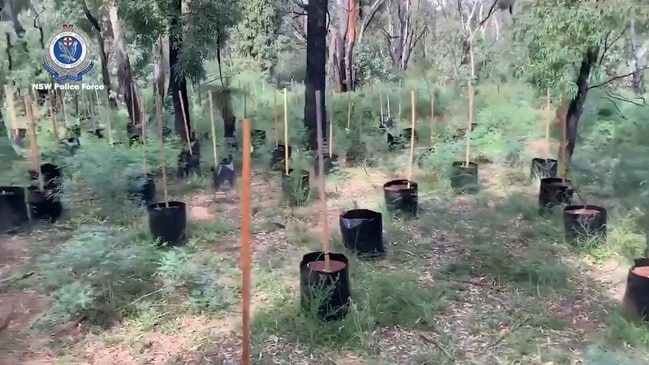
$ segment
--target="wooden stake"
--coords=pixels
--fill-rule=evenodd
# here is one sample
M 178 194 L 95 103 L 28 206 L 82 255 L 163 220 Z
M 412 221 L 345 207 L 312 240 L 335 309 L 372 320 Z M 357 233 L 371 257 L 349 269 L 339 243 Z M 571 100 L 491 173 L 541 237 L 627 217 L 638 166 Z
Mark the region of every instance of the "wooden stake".
M 390 93 L 386 94 L 386 98 L 387 112 L 388 117 L 392 116 L 391 115 L 390 98 L 389 94 Z
M 218 166 L 218 162 L 217 149 L 216 141 L 215 124 L 213 108 L 213 95 L 212 91 L 209 91 L 209 108 L 211 128 L 211 136 L 213 151 L 213 155 L 215 167 Z
M 548 87 L 546 94 L 546 119 L 545 142 L 546 154 L 546 158 L 550 159 L 550 141 L 549 137 L 550 133 L 551 115 L 550 91 Z
M 163 197 L 165 204 L 166 208 L 169 208 L 169 203 L 167 183 L 167 177 L 165 156 L 164 152 L 163 131 L 162 133 L 163 126 L 161 104 L 159 93 L 155 93 L 157 132 L 159 155 L 159 162 L 161 166 L 162 177 L 163 193 Z
M 348 101 L 347 116 L 347 131 L 350 131 L 351 126 L 352 108 L 351 97 L 351 93 L 347 92 L 348 97 Z
M 17 133 L 17 120 L 15 108 L 15 104 L 13 87 L 11 85 L 7 85 L 7 91 L 6 89 L 8 106 L 9 111 L 11 128 Z
M 253 110 L 256 112 L 258 108 L 258 97 L 256 85 L 253 85 L 253 90 L 252 95 L 253 101 L 252 99 L 253 105 Z
M 39 189 L 42 193 L 45 190 L 41 167 L 39 149 L 37 139 L 35 124 L 33 116 L 32 103 L 30 97 L 27 95 L 25 95 L 24 102 L 27 126 L 29 130 L 30 150 L 31 158 L 33 165 L 34 170 L 36 171 L 38 175 Z
M 402 100 L 401 96 L 402 90 L 402 82 L 400 79 L 398 89 L 398 118 L 400 121 L 402 114 Z
M 142 128 L 142 132 L 141 136 L 142 140 L 143 153 L 142 158 L 143 156 L 143 170 L 145 177 L 148 172 L 147 155 L 147 143 L 146 145 L 147 137 L 146 131 L 147 129 L 147 118 L 143 115 L 142 114 L 141 120 Z M 142 99 L 138 97 L 139 100 L 143 100 Z M 110 127 L 109 129 L 109 134 L 110 132 Z M 109 118 L 109 122 L 110 124 L 110 120 Z
M 64 123 L 65 133 L 67 137 L 68 129 L 68 124 L 67 109 L 65 99 L 63 94 L 62 93 L 61 103 L 64 120 Z
M 432 93 L 431 100 L 431 132 L 430 136 L 431 144 L 432 147 L 434 142 L 433 138 L 434 134 L 433 135 L 434 124 L 435 126 L 434 119 L 435 101 L 434 92 L 434 88 Z
M 562 132 L 561 146 L 560 150 L 561 170 L 560 172 L 562 181 L 565 183 L 567 179 L 567 155 L 566 151 L 567 143 L 567 130 L 566 132 L 567 125 L 566 114 L 560 116 L 561 120 L 560 120 Z M 561 102 L 563 103 L 563 99 Z
M 370 82 L 370 91 L 371 95 L 374 95 L 374 79 L 371 79 Z
M 278 119 L 277 98 L 277 90 L 273 88 L 273 108 L 274 126 L 275 146 L 277 149 L 279 142 Z
M 289 146 L 288 135 L 288 97 L 287 90 L 288 89 L 284 88 L 284 143 L 285 149 L 284 154 L 285 174 L 288 175 L 289 173 L 289 154 L 288 150 Z
M 248 88 L 247 84 L 244 88 L 243 101 L 243 118 L 246 118 L 247 116 L 247 98 Z
M 467 167 L 469 166 L 470 150 L 470 141 L 472 129 L 473 112 L 474 102 L 474 94 L 472 85 L 471 81 L 468 82 L 469 104 L 469 109 L 468 124 L 466 134 L 466 147 L 465 162 L 465 166 Z
M 54 138 L 54 141 L 58 143 L 59 138 L 58 135 L 58 131 L 56 119 L 56 115 L 54 107 L 53 98 L 53 93 L 49 93 L 49 98 L 50 116 L 52 128 L 52 134 Z
M 381 122 L 383 122 L 384 112 L 383 107 L 383 103 L 382 92 L 379 92 L 380 108 L 380 114 Z
M 411 130 L 410 147 L 410 151 L 408 163 L 408 175 L 407 177 L 408 181 L 407 186 L 409 190 L 411 184 L 413 167 L 414 151 L 415 140 L 414 135 L 415 135 L 416 117 L 416 107 L 415 109 L 416 101 L 416 97 L 414 89 L 411 93 Z
M 333 100 L 334 95 L 333 93 L 333 89 L 332 89 L 330 97 L 330 103 L 331 107 L 329 112 L 328 125 L 329 136 L 328 141 L 329 157 L 333 156 L 333 142 L 334 144 L 333 138 L 334 134 L 333 133 L 333 113 L 334 115 Z
M 325 186 L 324 168 L 323 139 L 322 121 L 323 122 L 321 93 L 320 89 L 315 91 L 317 118 L 317 133 L 318 155 L 318 164 L 319 174 L 318 179 L 321 208 L 322 238 L 322 248 L 324 255 L 325 265 L 324 272 L 331 272 L 330 268 L 329 251 L 329 237 L 327 217 L 326 195 Z
M 242 174 L 241 217 L 241 255 L 240 262 L 242 273 L 242 285 L 241 289 L 242 297 L 242 350 L 241 365 L 250 365 L 250 308 L 251 300 L 250 296 L 251 278 L 251 266 L 250 257 L 251 253 L 250 244 L 251 188 L 251 179 L 250 175 L 251 161 L 250 157 L 251 143 L 250 135 L 251 133 L 250 121 L 244 117 L 243 122 L 243 150 L 242 163 L 243 161 Z
M 189 155 L 193 155 L 192 145 L 190 136 L 188 123 L 185 112 L 185 108 L 183 100 L 183 96 L 182 91 L 179 91 L 179 95 L 181 110 L 183 117 L 184 128 L 185 134 L 187 140 Z

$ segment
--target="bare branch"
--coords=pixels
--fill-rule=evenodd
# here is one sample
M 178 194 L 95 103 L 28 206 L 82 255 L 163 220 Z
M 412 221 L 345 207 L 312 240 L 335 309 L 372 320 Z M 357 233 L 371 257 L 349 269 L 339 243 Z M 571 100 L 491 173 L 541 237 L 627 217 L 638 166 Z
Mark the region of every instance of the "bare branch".
M 612 78 L 604 82 L 588 87 L 588 90 L 596 88 L 599 88 L 608 84 L 616 80 L 622 79 L 630 76 L 634 74 L 636 71 L 631 72 L 623 75 L 619 75 Z M 643 67 L 638 70 L 637 71 L 642 71 L 648 69 L 649 69 L 649 66 L 644 66 L 646 67 Z

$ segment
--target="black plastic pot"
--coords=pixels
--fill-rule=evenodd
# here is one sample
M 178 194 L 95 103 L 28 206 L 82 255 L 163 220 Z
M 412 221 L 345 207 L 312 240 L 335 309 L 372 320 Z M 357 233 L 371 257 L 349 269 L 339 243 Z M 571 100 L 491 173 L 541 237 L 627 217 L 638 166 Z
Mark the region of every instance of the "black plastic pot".
M 605 208 L 594 205 L 569 205 L 564 208 L 563 215 L 565 235 L 565 240 L 569 243 L 586 242 L 590 246 L 594 243 L 602 243 L 606 241 L 607 229 L 607 212 Z
M 411 216 L 417 216 L 418 208 L 418 184 L 415 182 L 410 182 L 405 179 L 399 179 L 395 180 L 389 181 L 383 185 L 385 203 L 387 211 L 391 213 L 404 213 Z
M 175 247 L 182 246 L 186 243 L 187 237 L 187 221 L 186 204 L 178 201 L 168 201 L 168 208 L 163 201 L 147 205 L 149 228 L 150 232 L 155 240 L 159 240 L 163 244 L 167 244 Z
M 104 129 L 102 128 L 97 128 L 88 131 L 89 134 L 99 139 L 103 139 L 104 138 L 104 134 L 103 133 Z
M 63 208 L 57 193 L 52 190 L 47 189 L 41 192 L 38 187 L 32 186 L 27 187 L 27 201 L 29 208 L 31 219 L 36 220 L 43 220 L 55 223 L 61 216 Z
M 200 175 L 201 171 L 200 166 L 200 156 L 196 150 L 192 150 L 193 154 L 191 154 L 186 150 L 182 150 L 178 156 L 177 173 L 177 178 L 182 179 L 188 177 L 192 173 Z
M 532 179 L 537 178 L 549 178 L 556 177 L 557 175 L 558 161 L 553 159 L 537 158 L 533 158 L 531 164 L 530 172 L 530 176 Z
M 408 147 L 411 141 L 413 131 L 412 128 L 406 128 L 401 131 L 400 136 L 394 136 L 388 132 L 387 137 L 387 142 L 390 148 L 394 150 L 395 149 L 403 149 Z M 418 140 L 418 135 L 415 129 L 414 134 L 414 138 L 415 144 Z
M 251 131 L 251 142 L 253 149 L 257 149 L 265 145 L 267 140 L 266 130 L 261 130 L 255 129 Z
M 29 217 L 25 197 L 25 192 L 23 187 L 15 186 L 0 186 L 0 232 L 4 232 L 13 229 L 18 228 L 29 221 Z
M 335 170 L 338 160 L 338 155 L 334 154 L 330 156 L 329 154 L 325 154 L 323 158 L 324 168 L 324 175 L 326 176 L 330 174 L 331 172 Z M 319 177 L 319 161 L 317 155 L 314 162 L 314 175 Z
M 145 175 L 139 176 L 131 181 L 133 185 L 129 192 L 130 198 L 136 200 L 145 204 L 151 204 L 155 200 L 156 192 L 155 178 L 154 174 L 149 174 Z
M 304 255 L 300 264 L 300 291 L 301 307 L 304 312 L 316 314 L 319 319 L 327 321 L 341 320 L 347 315 L 351 297 L 351 293 L 349 275 L 349 262 L 346 256 L 342 254 L 333 253 L 329 253 L 330 265 L 331 272 L 324 272 L 324 253 L 320 252 L 312 252 Z
M 278 146 L 272 150 L 271 155 L 271 161 L 270 163 L 271 169 L 278 171 L 282 171 L 285 169 L 284 162 L 285 154 L 285 150 L 286 146 L 282 144 L 278 144 Z M 292 150 L 291 146 L 288 146 L 288 156 L 290 160 L 292 154 Z
M 428 147 L 430 148 L 426 148 L 417 158 L 416 160 L 418 168 L 423 168 L 425 167 L 425 163 L 427 159 L 430 155 L 434 154 L 436 148 L 432 147 Z
M 218 189 L 226 182 L 228 182 L 228 186 L 227 190 L 234 188 L 235 184 L 236 177 L 235 168 L 231 157 L 222 159 L 220 163 L 216 166 L 211 168 L 212 174 L 212 186 L 214 189 Z
M 649 258 L 640 258 L 634 260 L 634 264 L 630 269 L 627 278 L 627 283 L 625 293 L 623 299 L 623 310 L 629 319 L 649 322 Z
M 76 125 L 74 126 L 68 127 L 67 131 L 67 135 L 71 137 L 75 137 L 79 138 L 81 135 L 81 129 L 80 125 Z
M 388 116 L 384 116 L 380 118 L 379 119 L 379 129 L 384 130 L 390 129 L 394 127 L 394 122 L 392 118 Z
M 61 170 L 58 166 L 50 163 L 45 164 L 41 165 L 41 171 L 43 178 L 44 185 L 46 189 L 55 189 L 61 186 L 61 179 L 62 175 Z M 39 176 L 38 172 L 34 170 L 28 169 L 29 177 L 33 184 L 37 185 Z
M 345 247 L 360 256 L 366 258 L 381 256 L 385 254 L 383 243 L 383 237 L 382 214 L 375 211 L 364 209 L 354 209 L 343 213 L 340 216 L 339 222 L 341 233 Z
M 571 204 L 574 191 L 570 181 L 568 180 L 564 183 L 561 178 L 544 178 L 540 180 L 539 201 L 540 212 L 543 212 L 556 206 L 561 205 L 567 205 Z
M 70 156 L 74 155 L 80 147 L 80 142 L 79 138 L 75 137 L 69 137 L 60 141 L 59 145 L 64 153 Z
M 479 190 L 478 167 L 476 163 L 469 161 L 468 166 L 465 161 L 456 161 L 452 163 L 450 181 L 451 186 L 457 193 L 466 194 L 475 193 Z
M 285 172 L 282 176 L 282 190 L 284 198 L 288 201 L 291 206 L 299 206 L 304 204 L 308 201 L 310 193 L 310 187 L 309 172 L 303 170 L 299 171 L 295 171 L 289 168 L 288 175 Z

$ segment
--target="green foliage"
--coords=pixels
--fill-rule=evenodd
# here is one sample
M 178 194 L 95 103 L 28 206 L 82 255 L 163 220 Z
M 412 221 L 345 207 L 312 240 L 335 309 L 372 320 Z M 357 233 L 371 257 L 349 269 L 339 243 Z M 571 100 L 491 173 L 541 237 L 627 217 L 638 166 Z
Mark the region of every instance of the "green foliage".
M 274 74 L 274 68 L 277 62 L 277 46 L 276 41 L 281 21 L 276 2 L 272 0 L 245 0 L 241 4 L 242 19 L 237 25 L 232 38 L 234 54 L 241 58 L 249 58 L 253 59 L 261 71 L 268 76 Z
M 132 241 L 125 237 L 116 235 L 105 227 L 97 226 L 80 226 L 73 237 L 62 244 L 50 254 L 40 257 L 38 266 L 43 279 L 42 283 L 45 292 L 49 292 L 52 300 L 52 305 L 49 311 L 35 322 L 36 328 L 45 329 L 55 325 L 63 324 L 72 319 L 84 317 L 97 324 L 107 324 L 136 297 L 152 290 L 151 278 L 155 270 L 156 254 L 146 246 Z

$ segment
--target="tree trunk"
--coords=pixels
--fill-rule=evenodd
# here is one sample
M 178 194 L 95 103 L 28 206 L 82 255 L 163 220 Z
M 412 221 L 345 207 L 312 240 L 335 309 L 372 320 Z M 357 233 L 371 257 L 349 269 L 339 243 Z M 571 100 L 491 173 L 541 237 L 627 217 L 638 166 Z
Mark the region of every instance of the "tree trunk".
M 165 63 L 163 47 L 163 42 L 162 37 L 159 37 L 155 47 L 154 56 L 154 69 L 155 87 L 153 91 L 155 98 L 156 94 L 159 96 L 160 100 L 164 99 L 165 94 L 166 78 L 165 69 L 164 67 Z
M 328 4 L 327 0 L 310 0 L 307 6 L 308 17 L 307 22 L 307 37 L 306 78 L 304 120 L 305 126 L 309 134 L 307 142 L 311 150 L 317 150 L 317 112 L 315 94 L 316 90 L 320 90 L 322 121 L 323 136 L 329 135 L 326 132 L 326 110 L 325 106 L 326 64 L 326 51 L 327 23 Z
M 85 16 L 92 26 L 93 33 L 99 45 L 99 52 L 101 64 L 102 82 L 104 86 L 107 98 L 110 106 L 113 110 L 117 109 L 117 104 L 115 99 L 111 97 L 111 91 L 112 89 L 110 75 L 108 68 L 108 57 L 105 48 L 105 42 L 102 33 L 101 27 L 98 21 L 89 10 L 86 0 L 81 1 L 83 11 Z
M 645 93 L 644 76 L 644 71 L 641 64 L 641 60 L 643 59 L 647 48 L 638 46 L 635 28 L 635 22 L 633 18 L 631 18 L 629 24 L 629 39 L 631 55 L 632 79 L 632 87 L 635 93 L 640 95 Z
M 3 8 L 1 13 L 0 11 L 0 17 L 8 20 L 12 22 L 13 28 L 18 37 L 22 37 L 26 31 L 20 22 L 18 16 L 18 12 L 15 6 L 11 0 L 3 0 Z
M 182 0 L 174 0 L 173 7 L 171 10 L 169 47 L 169 66 L 170 70 L 169 83 L 169 93 L 172 99 L 175 119 L 174 125 L 176 134 L 180 136 L 183 141 L 188 144 L 186 128 L 190 136 L 192 132 L 190 120 L 186 78 L 181 73 L 179 69 L 180 65 L 180 61 L 179 57 L 182 51 L 183 44 L 182 29 L 180 22 L 180 18 L 182 14 Z M 181 95 L 182 97 L 182 106 L 181 103 Z
M 589 79 L 592 71 L 597 62 L 600 51 L 599 47 L 589 47 L 585 54 L 582 62 L 580 68 L 576 83 L 578 90 L 576 94 L 569 104 L 566 119 L 566 133 L 567 139 L 566 154 L 566 161 L 570 162 L 574 152 L 577 142 L 577 133 L 579 120 L 583 112 L 588 92 L 589 84 Z
M 117 73 L 120 93 L 124 95 L 124 99 L 131 123 L 136 128 L 140 128 L 142 115 L 140 106 L 134 92 L 135 88 L 133 82 L 130 61 L 128 56 L 126 43 L 118 17 L 116 5 L 113 3 L 107 3 L 109 10 L 109 15 L 113 36 L 113 47 L 117 64 Z

